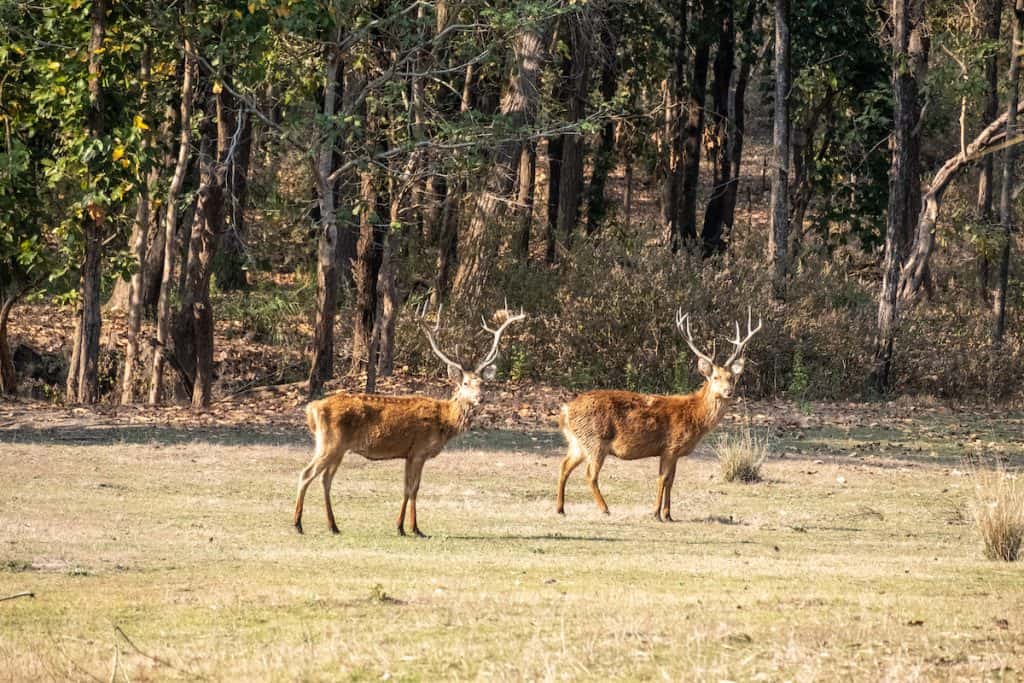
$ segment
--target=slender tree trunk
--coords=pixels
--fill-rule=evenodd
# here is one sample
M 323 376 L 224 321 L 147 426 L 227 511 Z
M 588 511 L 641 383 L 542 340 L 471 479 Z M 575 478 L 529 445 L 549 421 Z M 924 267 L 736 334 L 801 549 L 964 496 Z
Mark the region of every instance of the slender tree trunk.
M 517 200 L 519 213 L 519 230 L 514 246 L 514 253 L 517 259 L 525 263 L 529 260 L 530 236 L 533 220 L 533 214 L 536 162 L 536 143 L 530 142 L 523 145 L 521 152 L 518 179 L 519 184 Z
M 994 156 L 988 155 L 981 160 L 976 205 L 976 219 L 980 232 L 980 246 L 977 262 L 978 293 L 983 304 L 990 304 L 990 261 L 988 251 L 988 232 L 994 221 L 993 200 L 994 174 Z M 986 126 L 997 117 L 999 106 L 998 79 L 998 51 L 994 50 L 985 58 L 985 79 L 984 108 L 981 118 L 981 125 Z M 1000 38 L 1003 0 L 988 0 L 977 3 L 981 12 L 982 38 L 995 43 Z
M 916 13 L 913 5 L 924 0 L 893 0 L 892 17 L 894 22 L 892 55 L 895 105 L 886 236 L 882 285 L 879 301 L 872 382 L 878 391 L 884 392 L 890 389 L 893 346 L 898 322 L 898 290 L 902 257 L 907 247 L 904 243 L 907 232 L 905 225 L 915 165 L 910 158 L 913 148 L 911 140 L 917 111 L 915 72 L 910 66 L 910 35 L 913 28 L 912 18 Z
M 561 177 L 564 138 L 560 135 L 548 138 L 547 144 L 548 174 L 547 211 L 545 229 L 545 261 L 550 264 L 555 263 L 557 256 L 556 251 L 557 239 L 558 207 L 560 203 Z
M 994 318 L 991 339 L 993 349 L 998 349 L 1002 344 L 1005 331 L 1008 279 L 1015 218 L 1013 202 L 1013 194 L 1017 145 L 1011 144 L 1004 151 L 1004 160 L 1002 182 L 1000 196 L 1000 221 L 1002 229 L 996 286 L 992 294 Z M 1018 134 L 1017 120 L 1019 99 L 1020 59 L 1024 29 L 1024 0 L 1016 0 L 1014 7 L 1014 19 L 1010 57 L 1010 65 L 1006 130 L 1006 140 L 1015 140 Z
M 357 375 L 362 369 L 365 358 L 376 372 L 375 354 L 371 355 L 371 344 L 375 322 L 377 318 L 379 274 L 383 257 L 383 250 L 387 229 L 386 221 L 379 213 L 379 199 L 372 170 L 366 170 L 361 173 L 361 196 L 364 209 L 360 215 L 360 230 L 354 274 L 356 289 L 354 319 L 351 353 L 350 374 Z
M 121 404 L 130 404 L 134 402 L 135 372 L 139 354 L 139 339 L 143 310 L 142 289 L 148 239 L 149 217 L 149 190 L 155 183 L 157 170 L 153 169 L 146 183 L 140 186 L 135 224 L 133 231 L 131 249 L 138 267 L 130 279 L 127 307 L 128 318 L 127 325 L 127 341 L 122 381 Z
M 775 44 L 774 63 L 775 75 L 773 137 L 773 154 L 771 178 L 769 250 L 772 267 L 774 296 L 779 299 L 783 298 L 788 267 L 789 173 L 789 162 L 790 148 L 789 131 L 790 117 L 788 103 L 790 83 L 790 63 L 789 0 L 775 0 Z
M 563 134 L 562 153 L 558 210 L 558 231 L 563 235 L 567 248 L 571 246 L 578 218 L 584 184 L 584 138 L 578 131 Z M 589 89 L 590 56 L 591 46 L 585 27 L 587 14 L 572 17 L 569 23 L 570 53 L 567 60 L 568 81 L 567 86 L 568 99 L 567 116 L 569 122 L 576 126 L 584 119 Z
M 724 0 L 721 5 L 722 16 L 719 33 L 718 45 L 713 66 L 711 121 L 708 149 L 713 165 L 713 183 L 705 212 L 701 236 L 705 254 L 723 251 L 725 246 L 722 237 L 728 188 L 733 183 L 731 157 L 732 121 L 730 117 L 730 87 L 733 75 L 735 54 L 735 33 L 732 0 Z
M 691 43 L 688 33 L 688 0 L 680 0 L 675 4 L 677 33 L 675 40 L 672 76 L 666 85 L 665 100 L 665 133 L 667 157 L 663 212 L 662 217 L 666 240 L 674 253 L 682 246 L 683 203 L 686 147 L 688 141 L 686 128 L 687 118 L 683 115 L 692 113 L 683 109 L 687 98 L 687 58 Z
M 587 192 L 586 233 L 590 235 L 596 232 L 605 218 L 607 211 L 606 185 L 608 177 L 615 165 L 615 137 L 616 121 L 609 117 L 602 126 L 600 141 L 593 159 L 593 167 Z M 602 59 L 600 93 L 603 104 L 609 105 L 615 97 L 618 83 L 618 68 L 617 49 L 619 34 L 614 18 L 606 14 L 600 18 L 602 27 L 601 33 Z
M 101 326 L 101 304 L 100 300 L 102 244 L 106 212 L 106 207 L 100 204 L 92 204 L 86 208 L 84 219 L 84 256 L 82 270 L 81 301 L 81 319 L 77 329 L 75 344 L 78 350 L 77 378 L 69 374 L 67 398 L 69 402 L 96 403 L 99 398 L 98 374 L 99 354 L 99 341 Z M 87 129 L 90 136 L 97 141 L 104 133 L 103 94 L 101 80 L 101 70 L 102 46 L 105 34 L 108 0 L 95 0 L 91 9 L 91 33 L 89 46 L 88 67 L 89 112 L 87 118 Z
M 332 127 L 326 135 L 314 167 L 320 221 L 318 243 L 317 270 L 317 304 L 309 375 L 307 382 L 307 393 L 311 398 L 320 395 L 325 382 L 333 376 L 334 350 L 334 331 L 337 307 L 338 276 L 337 272 L 338 250 L 337 212 L 335 204 L 335 188 L 327 181 L 334 169 L 336 137 Z M 327 51 L 324 78 L 323 112 L 325 120 L 334 116 L 342 85 L 342 55 L 339 48 L 325 47 Z
M 455 275 L 454 292 L 460 298 L 469 302 L 478 298 L 490 269 L 498 227 L 504 215 L 505 199 L 511 195 L 514 188 L 515 165 L 518 161 L 521 144 L 515 140 L 508 140 L 499 145 L 482 192 L 478 192 L 463 247 L 458 270 Z M 520 32 L 515 41 L 515 69 L 501 105 L 501 112 L 516 128 L 532 124 L 539 97 L 539 82 L 544 42 L 542 31 L 534 27 L 529 27 Z
M 193 46 L 187 36 L 184 45 L 185 59 L 181 93 L 180 136 L 178 155 L 173 176 L 168 190 L 164 220 L 164 255 L 160 291 L 157 307 L 156 338 L 157 348 L 154 353 L 149 396 L 149 403 L 153 405 L 161 403 L 164 397 L 163 378 L 165 358 L 170 340 L 171 292 L 178 249 L 177 237 L 179 210 L 178 203 L 187 172 L 192 134 L 191 123 L 195 70 L 196 66 L 192 57 Z M 187 15 L 195 11 L 191 0 L 187 0 L 184 11 Z
M 12 356 L 8 334 L 8 325 L 11 312 L 19 294 L 12 291 L 5 294 L 0 309 L 0 395 L 14 395 L 17 389 L 18 379 Z
M 683 150 L 681 159 L 682 167 L 682 191 L 678 224 L 676 250 L 687 244 L 691 244 L 697 239 L 697 210 L 701 152 L 705 123 L 705 103 L 710 52 L 710 41 L 705 38 L 700 41 L 696 48 L 688 98 Z
M 222 103 L 218 118 L 219 137 L 226 137 L 234 142 L 235 148 L 232 159 L 225 172 L 225 229 L 220 237 L 215 268 L 218 287 L 222 290 L 239 290 L 247 287 L 246 271 L 247 259 L 244 246 L 245 230 L 245 209 L 248 191 L 247 179 L 252 148 L 252 118 L 250 113 L 243 110 L 238 102 L 228 91 L 224 90 L 218 96 Z

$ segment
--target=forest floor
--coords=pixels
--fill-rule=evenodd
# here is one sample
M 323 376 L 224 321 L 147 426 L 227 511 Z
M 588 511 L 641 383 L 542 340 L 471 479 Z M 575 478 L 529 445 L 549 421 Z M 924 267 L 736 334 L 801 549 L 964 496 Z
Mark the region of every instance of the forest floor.
M 290 523 L 296 479 L 312 452 L 297 406 L 230 423 L 154 409 L 78 410 L 27 402 L 0 404 L 0 598 L 28 591 L 35 596 L 0 601 L 0 680 L 132 680 L 174 679 L 291 680 L 585 679 L 748 680 L 1016 680 L 1024 675 L 1024 565 L 985 561 L 971 516 L 974 488 L 970 458 L 1024 467 L 1024 414 L 957 410 L 902 401 L 890 404 L 740 404 L 722 430 L 749 423 L 772 432 L 775 444 L 760 484 L 723 484 L 709 441 L 681 465 L 674 493 L 676 524 L 652 520 L 656 463 L 609 461 L 601 482 L 613 514 L 599 515 L 579 469 L 569 483 L 566 517 L 554 514 L 555 484 L 564 444 L 547 419 L 469 432 L 426 466 L 418 511 L 427 540 L 396 537 L 393 526 L 401 491 L 401 464 L 347 458 L 333 484 L 341 536 L 326 531 L 319 487 L 307 495 L 305 536 L 295 534 Z M 503 414 L 516 415 L 516 395 L 503 398 Z

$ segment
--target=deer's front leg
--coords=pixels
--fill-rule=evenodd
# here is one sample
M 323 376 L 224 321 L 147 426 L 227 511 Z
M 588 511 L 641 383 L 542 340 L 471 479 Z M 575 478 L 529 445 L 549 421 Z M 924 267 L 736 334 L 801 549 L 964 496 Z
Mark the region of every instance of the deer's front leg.
M 422 469 L 426 460 L 418 458 L 413 460 L 407 461 L 407 473 L 412 472 L 411 477 L 407 474 L 407 485 L 410 489 L 408 494 L 410 503 L 410 518 L 411 530 L 414 535 L 423 538 L 428 538 L 419 528 L 417 522 L 417 495 L 421 479 Z
M 671 494 L 675 476 L 677 459 L 672 458 L 668 465 L 663 477 L 664 497 L 662 511 L 663 521 L 670 522 L 674 521 L 671 516 L 670 507 L 671 509 Z
M 405 459 L 404 478 L 404 490 L 402 504 L 396 521 L 397 531 L 399 536 L 405 536 L 404 524 L 407 506 L 411 493 L 412 488 L 411 484 L 413 473 L 414 464 L 411 458 Z M 413 513 L 413 520 L 415 520 L 415 513 Z M 416 477 L 418 482 L 418 474 Z
M 668 483 L 668 473 L 671 466 L 667 455 L 662 455 L 659 464 L 659 476 L 657 482 L 657 488 L 656 505 L 652 516 L 658 521 L 664 521 L 662 516 L 663 504 L 666 515 L 668 515 L 671 483 Z

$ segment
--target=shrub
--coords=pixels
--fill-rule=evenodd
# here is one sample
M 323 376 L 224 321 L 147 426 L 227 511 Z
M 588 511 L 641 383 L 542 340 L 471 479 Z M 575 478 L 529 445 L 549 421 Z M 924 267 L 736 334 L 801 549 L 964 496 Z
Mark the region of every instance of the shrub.
M 983 540 L 985 557 L 992 560 L 1015 561 L 1020 558 L 1020 550 L 1024 534 L 1024 484 L 1017 477 L 999 466 L 996 470 L 974 472 L 975 490 L 974 515 L 978 530 Z
M 738 433 L 724 433 L 713 447 L 719 461 L 721 474 L 724 480 L 729 482 L 738 481 L 747 483 L 758 482 L 761 478 L 760 470 L 770 451 L 769 434 L 758 435 L 749 427 Z

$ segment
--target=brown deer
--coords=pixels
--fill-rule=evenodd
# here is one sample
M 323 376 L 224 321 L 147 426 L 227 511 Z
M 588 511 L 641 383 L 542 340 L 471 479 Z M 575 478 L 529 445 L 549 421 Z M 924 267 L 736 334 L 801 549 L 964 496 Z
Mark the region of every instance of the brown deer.
M 671 521 L 671 493 L 678 459 L 691 453 L 700 440 L 719 423 L 732 399 L 736 382 L 744 368 L 744 347 L 762 327 L 761 319 L 755 329 L 751 324 L 751 314 L 748 308 L 747 336 L 741 339 L 739 323 L 736 324 L 735 350 L 723 366 L 716 365 L 713 357 L 702 353 L 693 341 L 688 314 L 676 313 L 676 325 L 685 335 L 687 344 L 698 358 L 698 370 L 707 379 L 700 389 L 689 394 L 664 396 L 609 390 L 587 392 L 561 407 L 559 425 L 568 443 L 567 454 L 562 462 L 557 495 L 557 513 L 563 514 L 566 481 L 574 469 L 586 460 L 588 480 L 595 501 L 601 511 L 608 515 L 609 510 L 598 486 L 599 473 L 608 454 L 627 460 L 655 457 L 661 458 L 654 517 L 660 521 Z
M 429 327 L 420 324 L 433 351 L 447 366 L 449 377 L 456 385 L 452 399 L 444 400 L 418 396 L 390 396 L 339 393 L 309 403 L 305 409 L 308 425 L 316 442 L 314 457 L 300 475 L 294 515 L 294 527 L 301 534 L 304 497 L 307 489 L 314 479 L 320 476 L 323 487 L 327 522 L 332 533 L 339 533 L 331 505 L 330 491 L 333 478 L 345 454 L 352 451 L 370 460 L 405 459 L 404 495 L 397 520 L 398 535 L 405 535 L 404 523 L 408 504 L 411 533 L 425 538 L 418 526 L 416 501 L 424 463 L 439 454 L 448 441 L 468 428 L 472 417 L 481 400 L 481 381 L 493 379 L 495 372 L 494 364 L 502 334 L 509 325 L 526 317 L 524 313 L 512 316 L 506 308 L 494 316 L 502 324 L 493 330 L 484 321 L 483 328 L 494 336 L 488 353 L 472 370 L 453 360 L 440 350 Z

